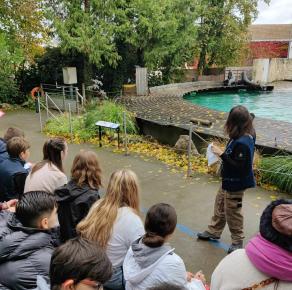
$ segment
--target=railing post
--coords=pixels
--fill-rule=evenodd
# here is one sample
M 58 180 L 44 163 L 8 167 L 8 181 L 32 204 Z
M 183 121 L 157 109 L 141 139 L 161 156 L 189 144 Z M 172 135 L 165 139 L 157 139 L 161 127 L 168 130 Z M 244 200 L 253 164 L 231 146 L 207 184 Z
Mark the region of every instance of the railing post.
M 79 102 L 78 89 L 79 88 L 75 87 L 75 91 L 76 101 L 76 112 L 79 116 Z
M 192 129 L 193 125 L 190 121 L 189 133 L 189 137 L 188 150 L 188 163 L 187 176 L 190 177 L 192 173 L 191 164 L 191 158 L 192 152 L 191 148 L 192 142 Z
M 36 94 L 38 94 L 37 99 L 38 106 L 39 118 L 41 132 L 43 132 L 42 121 L 41 110 L 40 103 L 40 99 L 39 92 Z
M 62 86 L 62 90 L 63 100 L 63 106 L 64 112 L 66 112 L 66 108 L 65 95 L 65 88 L 66 87 Z
M 123 112 L 123 123 L 124 139 L 125 155 L 129 155 L 128 148 L 127 132 L 126 123 L 126 114 L 127 113 Z
M 86 94 L 85 85 L 86 84 L 82 83 L 82 89 L 83 103 L 83 107 L 85 105 L 86 101 Z
M 45 98 L 46 106 L 46 110 L 47 120 L 49 117 L 49 112 L 48 101 L 48 97 L 46 92 L 45 94 Z
M 71 142 L 73 141 L 73 133 L 72 122 L 71 109 L 71 105 L 69 102 L 68 106 L 69 118 L 69 127 Z

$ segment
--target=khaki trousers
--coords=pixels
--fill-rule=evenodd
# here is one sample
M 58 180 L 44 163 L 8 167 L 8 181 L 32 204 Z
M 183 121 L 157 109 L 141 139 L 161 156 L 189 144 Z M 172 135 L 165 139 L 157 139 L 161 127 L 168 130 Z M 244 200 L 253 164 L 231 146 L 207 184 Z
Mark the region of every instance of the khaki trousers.
M 217 194 L 214 207 L 214 214 L 211 221 L 210 225 L 208 227 L 208 232 L 215 236 L 220 237 L 222 233 L 227 222 L 231 235 L 232 243 L 236 244 L 244 240 L 243 225 L 242 202 L 244 191 L 234 192 L 228 192 L 220 188 Z

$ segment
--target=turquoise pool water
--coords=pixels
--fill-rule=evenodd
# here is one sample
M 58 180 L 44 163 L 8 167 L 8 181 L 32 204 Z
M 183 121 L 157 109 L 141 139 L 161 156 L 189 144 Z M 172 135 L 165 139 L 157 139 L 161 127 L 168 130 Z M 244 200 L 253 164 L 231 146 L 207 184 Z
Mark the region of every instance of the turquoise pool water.
M 237 92 L 221 92 L 197 93 L 191 93 L 184 98 L 194 104 L 195 104 L 212 109 L 227 112 L 229 112 L 232 107 L 238 105 L 243 105 L 247 107 L 249 111 L 254 113 L 257 116 L 277 120 L 292 122 L 292 92 L 252 92 L 241 91 Z

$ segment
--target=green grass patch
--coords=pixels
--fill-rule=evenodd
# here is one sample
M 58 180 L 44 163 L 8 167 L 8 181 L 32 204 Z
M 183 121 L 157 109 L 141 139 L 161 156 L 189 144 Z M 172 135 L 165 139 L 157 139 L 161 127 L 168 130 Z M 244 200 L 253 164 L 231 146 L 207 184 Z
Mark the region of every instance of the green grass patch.
M 271 184 L 276 186 L 280 190 L 288 193 L 292 193 L 292 156 L 287 155 L 285 156 L 279 156 L 265 157 L 261 158 L 260 162 L 259 167 L 261 182 Z
M 135 134 L 138 132 L 134 114 L 128 111 L 122 106 L 113 102 L 109 101 L 105 101 L 100 104 L 91 105 L 87 108 L 87 112 L 80 116 L 72 116 L 72 128 L 74 135 L 78 137 L 83 142 L 97 135 L 97 129 L 95 125 L 96 121 L 106 121 L 115 123 L 119 123 L 122 128 L 123 118 L 123 112 L 127 113 L 126 114 L 126 125 L 128 134 Z M 45 132 L 51 135 L 58 135 L 68 137 L 70 136 L 70 132 L 69 115 L 67 114 L 58 116 L 55 120 L 55 118 L 50 119 L 47 123 L 45 128 Z M 108 133 L 110 131 L 104 130 Z

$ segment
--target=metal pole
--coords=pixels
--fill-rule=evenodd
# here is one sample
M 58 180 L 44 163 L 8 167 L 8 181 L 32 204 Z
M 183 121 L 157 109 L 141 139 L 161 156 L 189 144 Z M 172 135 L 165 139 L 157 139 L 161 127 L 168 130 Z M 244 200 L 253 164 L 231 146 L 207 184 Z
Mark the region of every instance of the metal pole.
M 192 141 L 192 133 L 193 129 L 192 128 L 193 124 L 191 122 L 190 124 L 189 131 L 189 135 L 188 152 L 188 165 L 187 176 L 190 177 L 192 172 L 191 165 L 191 157 L 192 151 L 191 152 L 192 147 L 191 149 Z
M 63 99 L 63 107 L 64 113 L 66 111 L 66 107 L 65 96 L 65 88 L 63 85 L 62 89 Z
M 126 127 L 126 114 L 127 113 L 123 112 L 123 121 L 124 137 L 124 143 L 125 151 L 125 155 L 129 155 L 128 148 L 127 132 Z
M 45 96 L 46 108 L 47 120 L 49 118 L 49 114 L 48 101 L 47 93 L 45 93 Z
M 86 102 L 86 94 L 85 85 L 86 84 L 82 83 L 82 90 L 83 102 L 83 106 Z
M 68 106 L 69 118 L 69 127 L 71 139 L 71 143 L 73 140 L 73 131 L 72 126 L 71 111 L 71 105 L 69 102 Z
M 39 92 L 38 93 L 37 101 L 38 103 L 38 110 L 39 114 L 40 128 L 41 130 L 39 131 L 43 132 L 42 123 L 41 109 L 40 105 L 40 101 Z
M 75 87 L 76 102 L 76 111 L 79 116 L 79 100 L 78 93 L 78 89 L 79 88 Z

